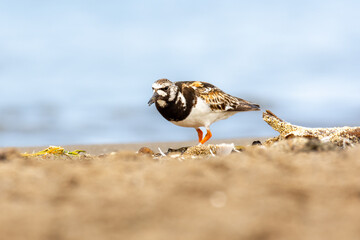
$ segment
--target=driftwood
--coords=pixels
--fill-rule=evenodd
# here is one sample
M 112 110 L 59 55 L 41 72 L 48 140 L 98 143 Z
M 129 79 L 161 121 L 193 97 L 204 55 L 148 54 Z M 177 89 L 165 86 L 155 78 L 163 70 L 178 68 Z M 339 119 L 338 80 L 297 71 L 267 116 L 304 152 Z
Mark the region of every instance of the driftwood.
M 360 142 L 360 127 L 348 127 L 320 128 L 310 128 L 289 124 L 291 123 L 286 122 L 278 117 L 270 111 L 266 110 L 263 114 L 263 120 L 269 124 L 273 129 L 280 133 L 278 137 L 266 140 L 266 144 L 270 145 L 275 142 L 282 140 L 296 137 L 313 138 L 319 139 L 323 142 L 330 142 L 342 147 L 346 145 L 352 145 Z

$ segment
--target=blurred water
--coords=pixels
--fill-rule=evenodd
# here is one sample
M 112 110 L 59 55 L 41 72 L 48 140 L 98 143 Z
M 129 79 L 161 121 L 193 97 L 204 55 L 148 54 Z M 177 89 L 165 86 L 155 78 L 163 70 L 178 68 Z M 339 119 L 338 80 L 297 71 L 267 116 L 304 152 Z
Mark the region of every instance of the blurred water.
M 183 128 L 170 124 L 159 115 L 154 106 L 148 107 L 147 102 L 151 95 L 151 83 L 157 79 L 165 77 L 173 81 L 194 80 L 210 82 L 231 94 L 261 104 L 263 109 L 269 109 L 290 122 L 311 127 L 324 126 L 360 125 L 360 47 L 360 19 L 358 12 L 360 5 L 357 1 L 283 1 L 251 3 L 247 1 L 224 1 L 220 3 L 213 1 L 133 1 L 129 3 L 109 1 L 105 4 L 92 1 L 63 1 L 57 4 L 40 1 L 24 1 L 0 2 L 0 146 L 16 146 L 168 141 L 196 140 L 196 132 L 192 129 Z M 214 138 L 260 137 L 277 134 L 261 120 L 261 111 L 236 114 L 227 120 L 215 123 L 212 128 Z

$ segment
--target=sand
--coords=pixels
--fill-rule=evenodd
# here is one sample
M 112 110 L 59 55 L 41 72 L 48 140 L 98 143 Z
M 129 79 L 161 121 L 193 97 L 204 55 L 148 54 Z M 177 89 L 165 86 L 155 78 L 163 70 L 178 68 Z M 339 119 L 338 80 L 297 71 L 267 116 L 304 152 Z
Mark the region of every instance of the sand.
M 194 159 L 173 159 L 169 158 L 155 159 L 148 156 L 140 156 L 134 153 L 140 146 L 161 147 L 176 147 L 184 143 L 160 143 L 153 145 L 149 144 L 88 146 L 72 146 L 68 151 L 77 148 L 88 150 L 94 156 L 82 157 L 53 157 L 21 158 L 16 151 L 0 149 L 0 239 L 53 239 L 57 240 L 68 239 L 140 239 L 144 240 L 181 239 L 321 239 L 360 239 L 360 146 L 341 151 L 290 153 L 258 148 L 222 157 L 209 157 Z M 99 156 L 100 154 L 119 151 L 114 154 Z

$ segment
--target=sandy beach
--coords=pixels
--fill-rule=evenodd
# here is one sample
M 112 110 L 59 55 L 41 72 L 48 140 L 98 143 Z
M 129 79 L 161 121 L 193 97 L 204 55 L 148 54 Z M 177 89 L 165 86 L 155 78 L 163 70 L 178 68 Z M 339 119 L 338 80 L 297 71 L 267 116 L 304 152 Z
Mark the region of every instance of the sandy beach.
M 14 150 L 0 149 L 0 237 L 4 239 L 185 239 L 359 239 L 360 205 L 360 147 L 337 151 L 282 152 L 258 147 L 221 157 L 205 157 L 193 159 L 163 158 L 158 159 L 134 153 L 139 147 L 147 146 L 153 149 L 184 146 L 193 143 L 160 143 L 81 146 L 65 146 L 66 150 L 83 149 L 91 155 L 83 156 L 71 156 L 21 157 L 18 153 L 26 151 L 36 151 L 43 148 L 19 148 Z M 247 145 L 256 139 L 238 139 L 234 143 Z

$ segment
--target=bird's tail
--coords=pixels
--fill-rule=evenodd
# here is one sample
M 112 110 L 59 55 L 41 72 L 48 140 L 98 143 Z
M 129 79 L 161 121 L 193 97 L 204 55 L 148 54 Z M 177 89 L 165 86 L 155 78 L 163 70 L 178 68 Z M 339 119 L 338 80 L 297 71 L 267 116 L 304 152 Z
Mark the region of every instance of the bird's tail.
M 250 107 L 249 111 L 257 111 L 261 110 L 260 105 L 252 103 L 249 103 L 249 107 Z
M 260 107 L 260 105 L 246 101 L 247 100 L 242 100 L 240 104 L 237 106 L 236 111 L 257 111 L 261 110 Z

